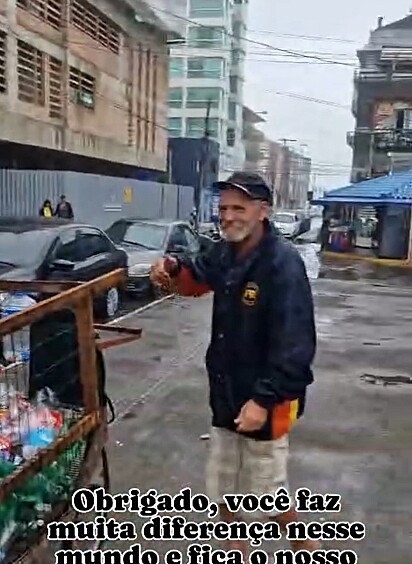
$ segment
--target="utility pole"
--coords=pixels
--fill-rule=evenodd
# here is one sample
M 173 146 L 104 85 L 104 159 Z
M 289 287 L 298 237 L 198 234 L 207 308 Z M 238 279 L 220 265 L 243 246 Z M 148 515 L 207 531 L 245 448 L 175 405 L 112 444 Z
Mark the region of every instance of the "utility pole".
M 298 141 L 295 139 L 286 138 L 282 138 L 278 140 L 283 144 L 284 154 L 284 162 L 287 161 L 287 170 L 283 164 L 282 180 L 284 196 L 284 200 L 282 203 L 283 206 L 290 207 L 293 194 L 291 194 L 291 187 L 293 193 L 294 180 L 293 176 L 294 162 L 292 164 L 293 156 L 292 154 L 293 150 L 287 143 L 294 143 Z
M 209 143 L 210 132 L 209 129 L 209 123 L 211 106 L 212 100 L 208 99 L 205 120 L 204 133 L 202 138 L 201 147 L 199 178 L 198 184 L 195 191 L 195 209 L 196 213 L 195 220 L 195 226 L 196 232 L 199 228 L 200 207 L 202 199 L 202 195 L 204 187 L 205 175 L 205 168 L 208 161 Z

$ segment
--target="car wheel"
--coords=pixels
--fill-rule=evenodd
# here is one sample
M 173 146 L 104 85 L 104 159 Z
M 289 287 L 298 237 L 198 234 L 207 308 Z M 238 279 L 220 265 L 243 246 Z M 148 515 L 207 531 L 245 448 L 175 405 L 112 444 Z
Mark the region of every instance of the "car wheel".
M 120 305 L 120 299 L 119 290 L 116 288 L 110 288 L 106 294 L 105 299 L 105 316 L 109 319 L 114 317 L 118 312 Z

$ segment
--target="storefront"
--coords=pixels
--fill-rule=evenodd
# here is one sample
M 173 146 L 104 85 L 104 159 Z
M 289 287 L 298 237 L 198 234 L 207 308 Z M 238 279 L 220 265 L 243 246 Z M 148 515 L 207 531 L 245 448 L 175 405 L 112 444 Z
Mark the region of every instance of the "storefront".
M 388 260 L 403 263 L 412 263 L 411 224 L 412 194 L 412 171 L 371 180 L 329 192 L 325 196 L 313 202 L 323 206 L 323 222 L 321 230 L 321 240 L 322 252 L 326 254 L 345 255 L 373 260 Z

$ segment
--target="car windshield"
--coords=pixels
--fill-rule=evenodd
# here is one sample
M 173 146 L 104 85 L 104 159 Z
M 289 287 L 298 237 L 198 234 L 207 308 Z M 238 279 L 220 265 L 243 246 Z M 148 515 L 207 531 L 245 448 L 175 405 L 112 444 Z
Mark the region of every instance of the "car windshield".
M 0 231 L 0 264 L 14 266 L 23 267 L 36 264 L 41 261 L 46 247 L 50 241 L 50 233 L 40 230 L 28 231 L 18 233 L 10 232 Z
M 133 245 L 139 246 L 151 250 L 158 250 L 163 248 L 164 246 L 167 234 L 167 227 L 142 223 L 135 223 L 128 226 L 123 236 L 123 242 Z
M 296 220 L 294 215 L 288 214 L 276 214 L 274 217 L 275 222 L 284 223 L 294 223 Z

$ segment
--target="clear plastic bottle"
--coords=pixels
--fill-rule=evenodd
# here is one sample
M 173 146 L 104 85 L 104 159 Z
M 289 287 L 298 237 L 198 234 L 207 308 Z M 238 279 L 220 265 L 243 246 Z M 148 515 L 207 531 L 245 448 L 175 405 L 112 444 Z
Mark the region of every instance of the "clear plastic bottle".
M 3 354 L 6 360 L 10 362 L 27 361 L 30 359 L 30 327 L 25 327 L 20 330 L 8 335 L 4 336 L 3 341 Z M 36 304 L 35 300 L 26 294 L 21 292 L 16 292 L 7 296 L 2 305 L 2 318 L 12 315 Z

